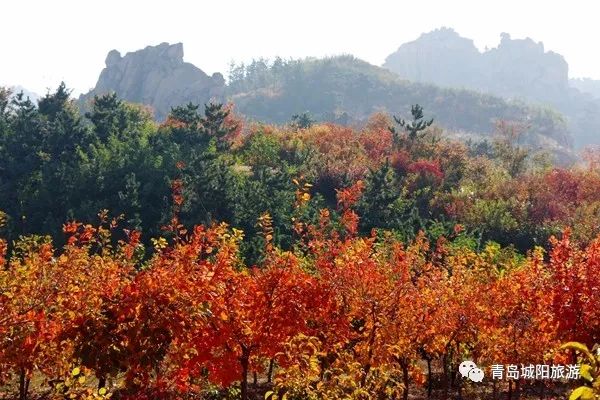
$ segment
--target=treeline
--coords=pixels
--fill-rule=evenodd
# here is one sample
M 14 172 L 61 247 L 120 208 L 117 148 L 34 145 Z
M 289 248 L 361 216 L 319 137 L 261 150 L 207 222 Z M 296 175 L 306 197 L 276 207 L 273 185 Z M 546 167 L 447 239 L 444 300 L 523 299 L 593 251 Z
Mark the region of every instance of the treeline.
M 291 115 L 305 111 L 310 112 L 318 121 L 333 121 L 341 124 L 364 123 L 372 113 L 383 111 L 390 113 L 406 112 L 413 103 L 424 104 L 431 115 L 443 126 L 449 129 L 473 135 L 489 135 L 493 130 L 495 120 L 507 120 L 527 122 L 529 129 L 523 140 L 533 148 L 541 147 L 553 150 L 563 160 L 570 160 L 574 157 L 570 152 L 573 140 L 570 134 L 564 117 L 551 109 L 513 101 L 475 91 L 443 88 L 433 85 L 402 80 L 393 72 L 369 64 L 352 56 L 339 56 L 320 59 L 286 60 L 278 58 L 271 60 L 259 59 L 247 64 L 231 64 L 227 92 L 241 112 L 260 121 L 276 123 L 286 123 Z
M 118 398 L 143 399 L 248 397 L 261 380 L 273 391 L 271 397 L 328 399 L 345 398 L 406 398 L 413 385 L 427 383 L 429 391 L 468 393 L 472 389 L 456 379 L 456 366 L 465 355 L 486 366 L 495 363 L 574 363 L 557 346 L 574 339 L 591 346 L 600 340 L 598 281 L 600 198 L 600 155 L 587 152 L 588 165 L 561 169 L 518 145 L 524 126 L 506 121 L 497 125 L 497 137 L 491 142 L 462 143 L 446 139 L 420 106 L 413 106 L 408 119 L 375 113 L 362 128 L 316 123 L 304 113 L 286 125 L 249 124 L 237 117 L 231 106 L 190 104 L 174 108 L 165 122 L 157 124 L 148 110 L 108 95 L 96 98 L 88 114 L 81 116 L 63 85 L 34 104 L 5 90 L 0 93 L 0 224 L 4 230 L 0 244 L 0 380 L 25 399 L 33 386 L 52 398 Z M 521 384 L 495 387 L 520 393 Z M 444 371 L 434 378 L 433 369 Z
M 75 218 L 86 221 L 95 221 L 99 210 L 107 209 L 115 215 L 124 215 L 131 229 L 139 229 L 150 237 L 159 235 L 161 227 L 169 222 L 171 211 L 171 182 L 178 177 L 185 183 L 186 206 L 182 213 L 186 223 L 193 224 L 222 219 L 253 233 L 257 215 L 268 209 L 281 221 L 290 213 L 293 188 L 289 170 L 282 168 L 266 172 L 257 167 L 252 174 L 246 174 L 237 154 L 228 150 L 240 129 L 226 108 L 219 105 L 210 105 L 200 111 L 196 104 L 174 108 L 167 123 L 160 125 L 154 121 L 150 112 L 143 107 L 122 102 L 114 94 L 96 98 L 89 113 L 81 116 L 63 84 L 57 91 L 42 98 L 37 106 L 17 95 L 11 101 L 7 90 L 2 93 L 0 125 L 0 207 L 8 216 L 8 234 L 10 239 L 29 234 L 49 234 L 60 242 L 60 228 L 64 222 Z
M 270 214 L 259 217 L 262 260 L 252 267 L 240 257 L 244 233 L 223 223 L 187 228 L 177 218 L 183 204 L 181 181 L 173 186 L 173 214 L 166 232 L 172 237 L 153 240 L 154 254 L 147 262 L 140 259 L 140 232 L 127 230 L 126 238 L 113 245 L 111 233 L 120 230 L 119 221 L 103 214 L 99 225 L 71 222 L 62 227 L 68 243 L 59 249 L 46 239 L 22 238 L 12 256 L 6 257 L 6 241 L 0 239 L 0 380 L 9 395 L 18 392 L 18 398 L 81 399 L 297 399 L 407 399 L 417 386 L 425 386 L 420 398 L 461 396 L 472 398 L 487 393 L 495 399 L 506 390 L 509 398 L 518 399 L 523 391 L 565 393 L 567 380 L 537 381 L 526 379 L 472 385 L 459 377 L 457 367 L 465 359 L 473 360 L 490 375 L 490 365 L 572 365 L 578 360 L 559 346 L 575 339 L 590 346 L 600 340 L 600 274 L 600 237 L 581 249 L 567 229 L 561 239 L 553 238 L 548 254 L 538 247 L 526 256 L 489 242 L 480 252 L 469 249 L 468 236 L 458 224 L 451 235 L 431 243 L 422 233 L 405 245 L 390 232 L 363 236 L 358 231 L 360 217 L 355 211 L 366 189 L 360 181 L 337 193 L 338 210 L 321 209 L 314 224 L 302 216 L 311 206 L 310 185 L 300 185 L 293 203 L 295 236 L 291 252 L 277 247 Z M 597 369 L 580 367 L 587 380 L 597 379 Z M 592 387 L 577 390 L 593 397 Z
M 247 233 L 243 253 L 256 261 L 261 243 L 256 237 L 258 217 L 267 211 L 271 216 L 278 246 L 289 250 L 293 239 L 294 194 L 299 180 L 311 184 L 312 203 L 305 216 L 316 219 L 321 207 L 336 208 L 336 189 L 347 187 L 361 180 L 366 188 L 358 206 L 360 231 L 368 235 L 372 229 L 390 231 L 407 241 L 423 230 L 433 239 L 450 234 L 457 223 L 465 227 L 477 249 L 490 240 L 525 251 L 535 245 L 546 246 L 548 238 L 566 226 L 574 226 L 576 238 L 589 242 L 599 231 L 594 222 L 600 213 L 599 175 L 593 161 L 588 169 L 554 169 L 549 160 L 518 145 L 526 127 L 512 122 L 499 122 L 495 140 L 466 144 L 443 139 L 439 128 L 430 127 L 414 137 L 389 117 L 377 113 L 360 129 L 330 124 L 317 124 L 305 113 L 284 126 L 245 123 L 233 114 L 231 106 L 207 105 L 204 110 L 192 104 L 174 108 L 166 122 L 157 124 L 148 109 L 121 101 L 113 94 L 96 98 L 87 114 L 80 115 L 63 84 L 55 93 L 48 94 L 36 105 L 18 95 L 11 97 L 6 89 L 0 93 L 0 208 L 8 217 L 6 232 L 11 242 L 21 235 L 48 234 L 58 243 L 62 243 L 61 225 L 69 220 L 96 221 L 98 212 L 107 208 L 114 215 L 123 215 L 129 228 L 142 231 L 147 239 L 161 235 L 161 227 L 168 224 L 172 213 L 170 198 L 174 180 L 181 181 L 184 201 L 179 218 L 186 226 L 222 220 Z M 423 121 L 423 115 L 412 115 L 413 123 Z

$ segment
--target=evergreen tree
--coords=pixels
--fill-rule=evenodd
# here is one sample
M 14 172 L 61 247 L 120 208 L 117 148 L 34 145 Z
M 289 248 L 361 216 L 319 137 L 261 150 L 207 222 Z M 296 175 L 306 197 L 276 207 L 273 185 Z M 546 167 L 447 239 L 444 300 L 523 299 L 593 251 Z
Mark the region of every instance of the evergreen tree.
M 74 104 L 69 98 L 69 91 L 62 82 L 56 91 L 48 94 L 40 100 L 38 108 L 21 93 L 13 98 L 9 107 L 6 103 L 6 99 L 2 100 L 4 110 L 3 125 L 9 124 L 10 129 L 4 129 L 0 139 L 0 185 L 3 195 L 2 203 L 6 204 L 6 210 L 13 222 L 12 230 L 13 234 L 24 234 L 34 232 L 57 233 L 60 227 L 73 212 L 75 199 L 79 195 L 80 171 L 79 164 L 82 154 L 90 143 L 92 138 L 90 130 L 84 125 Z
M 215 138 L 216 144 L 218 150 L 226 150 L 229 146 L 227 140 L 227 136 L 236 130 L 236 127 L 228 127 L 225 125 L 225 121 L 229 114 L 229 111 L 225 109 L 221 103 L 208 103 L 205 107 L 204 117 L 200 119 L 201 130 L 204 135 L 210 138 Z
M 199 106 L 190 102 L 183 106 L 172 107 L 169 116 L 170 119 L 181 122 L 185 124 L 189 127 L 195 127 L 201 122 L 201 118 L 198 112 Z
M 315 121 L 311 116 L 309 112 L 305 112 L 301 114 L 296 114 L 292 116 L 292 121 L 291 125 L 296 129 L 305 129 L 309 128 L 313 125 Z
M 105 140 L 111 135 L 125 130 L 127 121 L 127 116 L 123 106 L 123 102 L 117 96 L 115 92 L 99 96 L 95 96 L 92 104 L 92 108 L 91 112 L 86 113 L 86 117 L 91 121 L 94 126 L 94 130 L 97 136 L 101 140 Z
M 367 231 L 374 227 L 389 228 L 393 227 L 396 217 L 393 206 L 400 195 L 399 184 L 395 172 L 387 160 L 379 169 L 371 172 L 367 178 L 365 190 L 360 203 L 360 210 L 359 215 L 361 215 L 363 225 Z
M 411 107 L 412 122 L 411 120 L 410 122 L 395 116 L 393 117 L 397 124 L 402 128 L 408 133 L 408 138 L 412 141 L 425 136 L 426 132 L 422 132 L 432 125 L 434 119 L 426 120 L 424 118 L 423 108 L 418 104 L 416 104 Z M 398 141 L 398 134 L 395 128 L 390 128 L 390 129 L 394 135 L 395 140 Z
M 64 111 L 66 103 L 69 101 L 71 91 L 68 90 L 64 82 L 61 82 L 59 86 L 55 92 L 51 94 L 48 94 L 39 100 L 38 105 L 38 109 L 41 114 L 51 117 L 63 111 Z

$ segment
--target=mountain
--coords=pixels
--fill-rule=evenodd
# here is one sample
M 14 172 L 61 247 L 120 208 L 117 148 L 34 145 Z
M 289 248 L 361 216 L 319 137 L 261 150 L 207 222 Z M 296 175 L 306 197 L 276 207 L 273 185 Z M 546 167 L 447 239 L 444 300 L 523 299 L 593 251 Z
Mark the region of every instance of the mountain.
M 181 44 L 171 45 L 164 43 L 158 46 L 150 47 L 122 56 L 114 50 L 107 55 L 106 64 L 94 89 L 79 99 L 84 106 L 95 95 L 113 91 L 126 100 L 152 106 L 158 119 L 164 119 L 172 107 L 190 102 L 202 104 L 211 99 L 234 102 L 237 111 L 248 118 L 268 122 L 287 123 L 294 114 L 308 112 L 321 121 L 332 121 L 344 124 L 366 121 L 373 113 L 381 111 L 406 117 L 412 104 L 419 103 L 424 107 L 428 117 L 434 117 L 437 123 L 460 135 L 479 139 L 490 135 L 495 129 L 495 120 L 522 121 L 530 126 L 523 142 L 531 147 L 549 149 L 562 160 L 572 159 L 572 141 L 562 116 L 548 109 L 468 90 L 443 88 L 433 85 L 403 80 L 394 73 L 351 56 L 340 56 L 321 59 L 285 60 L 276 59 L 272 62 L 257 60 L 248 65 L 233 66 L 227 86 L 219 73 L 209 77 L 197 67 L 183 61 L 183 48 Z
M 18 94 L 22 92 L 24 97 L 25 98 L 29 98 L 32 102 L 37 103 L 41 96 L 38 94 L 34 92 L 30 91 L 23 87 L 19 85 L 15 85 L 17 86 L 12 86 L 8 89 L 12 92 L 13 96 Z
M 451 87 L 462 87 L 484 91 L 507 97 L 525 97 L 530 99 L 560 101 L 560 97 L 568 90 L 568 65 L 561 55 L 551 52 L 545 52 L 542 43 L 536 43 L 529 38 L 513 40 L 508 34 L 503 33 L 499 47 L 481 53 L 470 39 L 464 38 L 449 27 L 422 34 L 416 41 L 403 44 L 398 50 L 387 57 L 383 66 L 399 74 L 402 78 L 418 82 L 424 82 Z
M 530 39 L 512 39 L 509 34 L 502 33 L 499 47 L 480 52 L 471 40 L 462 37 L 452 29 L 442 28 L 422 35 L 414 41 L 401 45 L 398 50 L 387 57 L 383 66 L 399 75 L 403 79 L 451 87 L 477 90 L 508 98 L 518 98 L 553 107 L 565 115 L 569 128 L 573 133 L 576 145 L 600 144 L 600 102 L 593 99 L 576 89 L 568 77 L 568 64 L 562 56 L 551 51 L 545 51 L 543 43 L 537 43 Z
M 569 80 L 569 85 L 583 93 L 588 94 L 592 96 L 597 99 L 600 99 L 600 80 L 595 80 L 588 78 L 578 78 Z
M 471 39 L 463 38 L 451 29 L 443 28 L 422 35 L 418 40 L 403 44 L 398 50 L 387 57 L 383 66 L 404 78 L 416 82 L 426 82 L 449 87 L 467 87 L 471 88 L 479 86 L 480 53 Z
M 219 72 L 209 76 L 196 66 L 183 61 L 183 45 L 179 43 L 171 45 L 167 43 L 162 43 L 156 46 L 149 46 L 143 49 L 122 56 L 117 50 L 110 51 L 106 58 L 106 66 L 102 71 L 94 89 L 80 97 L 80 103 L 85 104 L 92 100 L 95 95 L 99 95 L 114 91 L 122 98 L 128 101 L 145 104 L 152 107 L 157 118 L 161 120 L 165 118 L 172 106 L 191 102 L 200 104 L 208 101 L 212 98 L 222 98 L 225 82 L 223 77 Z
M 289 121 L 291 115 L 307 111 L 319 120 L 347 123 L 366 120 L 372 113 L 382 111 L 406 117 L 412 104 L 418 103 L 424 106 L 427 115 L 434 118 L 438 124 L 452 131 L 460 131 L 465 136 L 480 137 L 493 133 L 496 119 L 524 122 L 530 126 L 526 140 L 531 147 L 551 149 L 565 158 L 570 158 L 571 139 L 561 115 L 547 108 L 532 106 L 473 91 L 443 88 L 430 84 L 416 83 L 400 79 L 395 73 L 350 56 L 339 56 L 328 58 L 285 61 L 277 60 L 270 65 L 260 60 L 245 67 L 234 68 L 226 94 L 236 105 L 236 109 L 247 116 L 263 121 L 281 123 Z

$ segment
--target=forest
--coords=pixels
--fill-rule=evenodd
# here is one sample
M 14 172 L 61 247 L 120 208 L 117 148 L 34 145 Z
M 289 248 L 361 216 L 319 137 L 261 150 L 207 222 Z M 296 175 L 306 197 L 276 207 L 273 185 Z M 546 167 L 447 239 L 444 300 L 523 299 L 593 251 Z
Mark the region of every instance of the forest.
M 572 160 L 571 148 L 576 135 L 569 129 L 566 117 L 547 105 L 527 102 L 518 97 L 510 100 L 479 91 L 452 88 L 406 80 L 392 72 L 349 55 L 317 59 L 313 58 L 290 60 L 276 58 L 272 60 L 258 59 L 246 64 L 231 64 L 225 98 L 233 101 L 240 112 L 263 122 L 286 123 L 292 115 L 300 110 L 309 112 L 317 121 L 333 121 L 340 124 L 347 124 L 356 121 L 365 122 L 373 113 L 384 112 L 395 113 L 409 111 L 412 104 L 426 104 L 429 113 L 435 117 L 437 122 L 452 132 L 479 139 L 492 132 L 494 120 L 527 121 L 529 127 L 527 135 L 521 138 L 524 144 L 534 147 L 552 148 L 555 154 L 561 157 L 556 161 Z M 594 117 L 590 114 L 587 121 L 593 121 Z
M 374 112 L 365 124 L 317 123 L 310 113 L 299 113 L 278 124 L 244 120 L 232 104 L 186 104 L 172 108 L 165 121 L 157 122 L 148 108 L 120 100 L 115 93 L 95 97 L 86 112 L 81 112 L 64 84 L 34 103 L 22 95 L 0 90 L 0 399 L 298 399 L 492 399 L 559 398 L 592 399 L 600 397 L 600 356 L 595 351 L 600 335 L 600 151 L 588 149 L 577 164 L 558 167 L 551 155 L 522 146 L 529 127 L 517 121 L 498 120 L 493 135 L 482 141 L 456 141 L 428 115 L 428 104 L 402 105 L 394 115 Z M 490 367 L 499 364 L 579 365 L 581 380 L 491 380 Z M 483 384 L 461 378 L 457 368 L 464 359 L 474 360 L 486 373 Z

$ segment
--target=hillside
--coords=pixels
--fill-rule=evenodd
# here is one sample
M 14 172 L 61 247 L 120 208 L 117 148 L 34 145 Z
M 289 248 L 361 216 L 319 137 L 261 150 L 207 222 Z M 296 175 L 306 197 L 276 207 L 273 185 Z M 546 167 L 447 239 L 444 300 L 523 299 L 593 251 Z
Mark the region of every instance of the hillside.
M 417 82 L 430 83 L 447 87 L 472 89 L 508 98 L 517 98 L 555 108 L 565 115 L 568 126 L 573 135 L 575 145 L 579 147 L 589 144 L 600 144 L 600 102 L 596 101 L 580 91 L 584 85 L 589 87 L 586 81 L 578 82 L 568 81 L 568 63 L 561 55 L 544 49 L 544 45 L 529 38 L 521 39 L 512 39 L 509 34 L 503 33 L 498 47 L 481 52 L 476 48 L 472 40 L 462 37 L 452 29 L 442 28 L 421 35 L 418 39 L 401 45 L 398 50 L 388 56 L 383 66 L 396 73 L 402 78 Z
M 573 160 L 571 152 L 572 140 L 562 116 L 548 109 L 463 89 L 450 89 L 400 79 L 396 74 L 351 56 L 340 56 L 322 59 L 285 60 L 277 59 L 272 62 L 257 60 L 246 66 L 232 66 L 227 86 L 221 74 L 208 75 L 194 65 L 183 62 L 183 45 L 162 43 L 123 56 L 116 50 L 111 51 L 106 58 L 106 66 L 100 75 L 96 88 L 79 98 L 79 105 L 87 110 L 93 96 L 115 91 L 124 100 L 151 106 L 158 120 L 163 120 L 172 107 L 188 103 L 202 104 L 211 101 L 233 101 L 238 111 L 248 118 L 268 122 L 287 123 L 294 114 L 308 112 L 319 121 L 331 121 L 343 124 L 364 122 L 374 113 L 382 111 L 391 114 L 406 113 L 412 104 L 419 103 L 438 124 L 463 137 L 481 139 L 494 131 L 496 120 L 507 120 L 522 123 L 528 126 L 523 143 L 535 149 L 541 148 L 552 151 L 560 162 Z
M 462 143 L 440 135 L 440 129 L 431 129 L 415 106 L 408 129 L 389 130 L 390 119 L 378 114 L 361 126 L 326 123 L 272 125 L 263 121 L 247 124 L 226 106 L 209 104 L 202 109 L 192 104 L 176 107 L 165 121 L 156 121 L 146 108 L 123 101 L 113 94 L 101 96 L 82 117 L 64 84 L 35 104 L 25 100 L 10 101 L 10 91 L 0 90 L 0 399 L 247 400 L 274 399 L 273 393 L 292 393 L 296 399 L 414 399 L 566 398 L 574 383 L 565 379 L 541 383 L 526 379 L 513 397 L 513 381 L 491 379 L 487 372 L 492 365 L 544 364 L 563 354 L 562 343 L 577 341 L 591 347 L 600 341 L 600 190 L 600 152 L 590 154 L 587 165 L 553 166 L 522 148 L 511 136 L 499 136 L 487 143 Z M 357 76 L 365 65 L 353 59 L 336 59 L 291 63 L 293 84 L 275 86 L 284 100 L 295 99 L 290 93 L 320 77 L 324 94 Z M 477 385 L 467 383 L 454 371 L 465 358 L 478 357 Z M 422 85 L 400 84 L 382 74 L 380 83 L 367 86 L 394 94 L 405 86 L 447 93 Z
M 250 117 L 270 122 L 281 123 L 288 121 L 292 114 L 307 111 L 319 120 L 347 123 L 366 120 L 370 114 L 380 111 L 400 115 L 410 109 L 410 105 L 416 103 L 423 105 L 427 113 L 442 126 L 452 131 L 462 132 L 469 136 L 489 135 L 494 129 L 496 120 L 504 120 L 526 122 L 530 127 L 525 140 L 529 146 L 551 149 L 565 158 L 570 151 L 571 140 L 561 115 L 546 108 L 530 106 L 520 102 L 511 102 L 498 97 L 467 90 L 441 88 L 434 85 L 411 82 L 399 79 L 395 74 L 351 56 L 340 56 L 323 59 L 311 59 L 288 61 L 277 60 L 271 64 L 261 61 L 232 69 L 227 93 L 240 112 Z
M 576 89 L 585 94 L 588 94 L 592 96 L 597 99 L 600 99 L 600 80 L 595 80 L 587 78 L 579 78 L 577 79 L 570 79 L 569 82 L 570 86 Z

